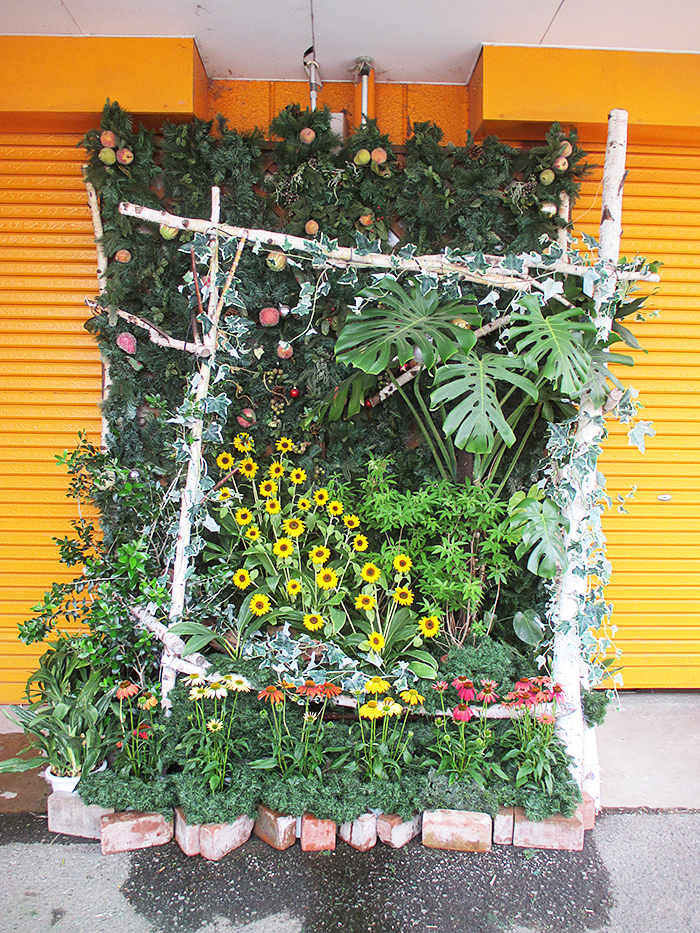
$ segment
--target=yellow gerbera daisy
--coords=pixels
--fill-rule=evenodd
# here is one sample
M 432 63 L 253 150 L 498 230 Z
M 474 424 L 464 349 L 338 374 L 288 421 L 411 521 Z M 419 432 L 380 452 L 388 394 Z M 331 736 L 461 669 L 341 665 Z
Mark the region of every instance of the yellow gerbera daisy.
M 362 552 L 368 549 L 368 540 L 365 535 L 358 534 L 353 538 L 352 545 L 353 549 L 357 552 Z
M 309 510 L 311 507 L 311 501 L 307 498 L 304 497 L 299 499 L 297 503 L 297 507 L 301 510 Z
M 390 688 L 390 684 L 379 675 L 375 675 L 364 685 L 364 692 L 374 694 L 382 694 L 387 692 Z
M 343 521 L 345 525 L 349 530 L 353 530 L 359 527 L 360 523 L 359 518 L 355 515 L 347 515 L 347 514 L 343 516 Z
M 337 586 L 338 580 L 337 575 L 335 570 L 331 568 L 325 568 L 318 572 L 316 578 L 316 582 L 319 587 L 325 590 L 331 589 Z
M 249 572 L 245 569 L 239 569 L 234 574 L 232 580 L 236 587 L 242 590 L 246 589 L 252 582 Z
M 425 697 L 421 695 L 414 689 L 409 689 L 400 693 L 400 698 L 409 705 L 412 706 L 418 705 L 424 703 Z
M 290 538 L 282 537 L 273 545 L 273 554 L 278 557 L 285 558 L 292 556 L 294 549 L 294 543 Z
M 311 631 L 316 631 L 325 625 L 323 618 L 318 614 L 306 614 L 303 619 L 303 623 L 306 628 Z
M 355 607 L 360 610 L 369 611 L 373 610 L 376 605 L 376 601 L 375 597 L 369 594 L 360 593 L 355 599 Z
M 306 471 L 300 468 L 296 468 L 290 472 L 290 480 L 294 485 L 298 485 L 306 481 L 307 477 Z
M 369 635 L 368 639 L 371 649 L 377 652 L 381 652 L 385 645 L 385 641 L 384 637 L 381 633 L 377 632 L 373 632 Z
M 253 461 L 252 458 L 248 457 L 240 461 L 238 468 L 243 475 L 250 479 L 254 478 L 258 470 L 258 464 Z
M 253 595 L 249 605 L 251 613 L 258 617 L 267 613 L 270 609 L 270 602 L 269 597 L 265 594 L 258 593 Z
M 313 564 L 324 564 L 330 556 L 330 551 L 327 547 L 320 545 L 313 548 L 309 551 L 309 556 Z
M 242 507 L 237 510 L 235 514 L 235 519 L 238 524 L 242 526 L 250 524 L 253 520 L 253 516 L 251 512 L 248 508 Z
M 223 452 L 216 458 L 216 463 L 219 468 L 223 470 L 230 470 L 234 463 L 234 457 L 228 452 Z
M 291 537 L 299 537 L 305 530 L 305 525 L 300 519 L 294 518 L 283 520 L 282 525 L 284 532 Z
M 361 571 L 361 577 L 366 582 L 375 582 L 381 575 L 381 570 L 374 563 L 368 562 L 363 567 Z
M 230 487 L 223 486 L 219 491 L 218 496 L 218 500 L 224 502 L 231 498 L 232 494 Z
M 328 491 L 324 488 L 318 490 L 313 493 L 313 498 L 316 505 L 321 506 L 325 505 L 329 500 L 329 495 Z
M 425 638 L 430 638 L 435 636 L 438 634 L 440 627 L 440 621 L 437 616 L 430 616 L 422 617 L 418 622 L 419 629 Z
M 288 595 L 294 597 L 300 593 L 302 589 L 301 582 L 295 579 L 290 579 L 287 583 L 286 587 Z
M 273 479 L 278 479 L 282 477 L 284 473 L 284 466 L 282 463 L 275 461 L 270 466 L 268 471 L 268 475 Z
M 407 587 L 401 586 L 396 588 L 396 589 L 392 595 L 396 602 L 403 606 L 409 606 L 413 603 L 414 597 L 414 593 Z
M 279 500 L 275 498 L 269 498 L 265 503 L 265 508 L 267 513 L 271 515 L 279 513 L 281 509 L 281 504 Z
M 293 451 L 294 447 L 293 441 L 291 439 L 284 437 L 280 437 L 276 442 L 275 446 L 277 451 L 284 453 L 287 453 Z
M 251 541 L 255 541 L 259 540 L 261 536 L 261 532 L 258 526 L 253 525 L 246 530 L 245 536 Z
M 408 573 L 412 566 L 412 561 L 406 554 L 398 554 L 393 561 L 393 565 L 395 570 L 400 573 Z
M 278 484 L 272 480 L 269 479 L 262 482 L 258 487 L 260 495 L 266 498 L 275 496 L 278 489 Z
M 344 508 L 343 504 L 338 500 L 333 500 L 329 502 L 327 506 L 329 514 L 336 517 L 342 515 Z
M 235 449 L 241 453 L 249 453 L 254 447 L 254 440 L 247 432 L 240 433 L 234 438 L 233 443 Z

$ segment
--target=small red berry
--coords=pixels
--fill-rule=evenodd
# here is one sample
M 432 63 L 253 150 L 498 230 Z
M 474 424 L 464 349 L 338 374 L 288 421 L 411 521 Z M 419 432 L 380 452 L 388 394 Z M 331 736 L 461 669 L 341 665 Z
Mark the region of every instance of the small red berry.
M 373 407 L 372 406 L 372 402 L 371 399 L 367 399 L 365 402 L 365 406 L 369 408 Z

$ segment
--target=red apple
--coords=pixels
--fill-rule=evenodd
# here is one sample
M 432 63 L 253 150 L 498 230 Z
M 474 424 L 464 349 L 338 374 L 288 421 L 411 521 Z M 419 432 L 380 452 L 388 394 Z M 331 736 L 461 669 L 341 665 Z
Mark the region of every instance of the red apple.
M 285 360 L 290 359 L 293 355 L 293 348 L 290 343 L 286 341 L 280 340 L 277 347 L 277 354 L 279 358 Z
M 279 321 L 280 315 L 279 310 L 275 307 L 264 307 L 259 314 L 259 323 L 264 327 L 271 327 L 276 325 Z
M 306 222 L 305 227 L 305 233 L 309 236 L 316 236 L 319 231 L 319 225 L 317 221 L 313 219 L 311 219 Z
M 114 256 L 115 261 L 122 263 L 129 263 L 132 257 L 130 251 L 126 249 L 119 249 Z
M 314 141 L 316 137 L 316 133 L 313 129 L 309 127 L 305 127 L 300 131 L 299 136 L 301 142 L 306 145 L 310 145 Z
M 555 159 L 553 166 L 555 170 L 560 172 L 564 172 L 568 169 L 569 165 L 567 158 L 562 155 Z
M 372 161 L 379 165 L 383 165 L 387 160 L 387 154 L 385 150 L 381 147 L 377 147 L 372 150 L 371 155 Z
M 114 148 L 116 145 L 116 136 L 112 131 L 106 130 L 101 133 L 100 138 L 100 142 L 103 147 Z
M 128 165 L 132 163 L 134 159 L 133 153 L 130 149 L 126 148 L 119 148 L 116 153 L 116 159 L 118 163 L 124 165 Z

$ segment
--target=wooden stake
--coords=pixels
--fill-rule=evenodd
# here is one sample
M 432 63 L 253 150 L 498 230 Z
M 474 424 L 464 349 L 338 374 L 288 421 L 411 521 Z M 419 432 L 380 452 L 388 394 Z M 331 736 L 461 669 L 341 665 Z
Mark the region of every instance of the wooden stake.
M 105 310 L 111 310 L 124 320 L 148 332 L 150 341 L 157 345 L 187 352 L 203 358 L 208 358 L 212 351 L 200 342 L 193 343 L 180 340 L 172 337 L 154 324 L 126 311 L 116 308 L 106 309 L 101 306 L 93 299 L 85 299 L 85 304 L 98 315 Z

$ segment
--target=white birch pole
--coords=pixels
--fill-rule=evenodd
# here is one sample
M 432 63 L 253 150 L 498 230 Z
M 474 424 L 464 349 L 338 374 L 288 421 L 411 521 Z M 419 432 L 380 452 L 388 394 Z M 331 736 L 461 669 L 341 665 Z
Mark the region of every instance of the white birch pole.
M 590 792 L 598 810 L 600 805 L 599 771 L 590 738 L 586 733 L 580 697 L 581 683 L 587 684 L 587 667 L 581 656 L 581 638 L 579 630 L 579 612 L 585 602 L 589 584 L 585 569 L 586 544 L 593 519 L 592 509 L 597 483 L 597 471 L 595 463 L 584 472 L 579 472 L 573 464 L 566 477 L 576 491 L 563 513 L 569 524 L 569 530 L 565 535 L 565 544 L 569 565 L 559 580 L 554 641 L 553 677 L 564 689 L 566 700 L 557 719 L 557 733 L 573 760 L 572 772 L 580 787 Z M 621 212 L 627 133 L 627 111 L 614 109 L 609 116 L 603 187 L 599 258 L 613 264 L 618 260 L 621 233 Z M 603 439 L 603 408 L 594 408 L 589 393 L 584 393 L 580 403 L 571 462 L 597 447 Z M 609 333 L 611 321 L 604 313 L 604 302 L 609 295 L 606 282 L 594 294 L 599 339 L 605 339 Z M 588 766 L 584 775 L 584 745 Z

